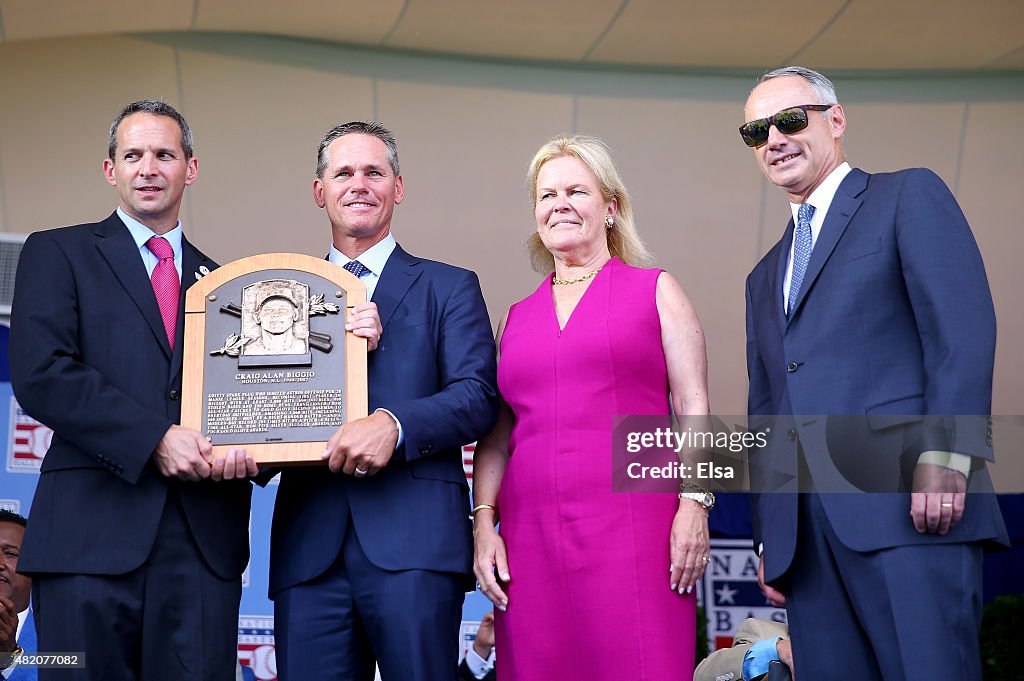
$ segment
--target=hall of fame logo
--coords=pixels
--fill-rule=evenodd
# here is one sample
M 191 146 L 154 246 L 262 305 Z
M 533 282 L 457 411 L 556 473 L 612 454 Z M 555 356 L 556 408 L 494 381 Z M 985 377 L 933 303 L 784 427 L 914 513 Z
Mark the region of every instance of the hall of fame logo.
M 39 471 L 43 458 L 51 443 L 53 431 L 28 415 L 12 395 L 10 399 L 9 420 L 9 437 L 7 450 L 6 467 L 7 472 L 35 473 Z
M 276 681 L 277 677 L 274 631 L 274 618 L 270 616 L 240 616 L 238 623 L 238 659 L 241 664 L 249 667 L 259 681 Z
M 0 498 L 0 510 L 9 511 L 15 513 L 20 514 L 20 499 L 12 499 Z
M 716 539 L 712 538 L 710 560 L 702 581 L 702 594 L 707 622 L 708 644 L 711 651 L 731 647 L 736 629 L 744 619 L 752 617 L 786 622 L 786 611 L 769 604 L 760 590 L 757 581 L 759 557 L 751 547 L 751 541 L 742 539 Z

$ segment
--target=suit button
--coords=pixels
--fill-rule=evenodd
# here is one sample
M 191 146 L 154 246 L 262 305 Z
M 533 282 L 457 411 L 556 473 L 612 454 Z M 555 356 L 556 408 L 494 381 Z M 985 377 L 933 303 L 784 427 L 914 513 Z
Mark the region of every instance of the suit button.
M 791 362 L 787 365 L 786 369 L 788 373 L 793 373 L 797 371 L 799 365 L 795 362 Z
M 180 392 L 177 390 L 173 389 L 169 391 L 168 395 L 169 399 L 174 400 L 178 400 L 180 396 Z
M 787 431 L 787 436 L 789 440 L 793 441 L 797 439 L 797 431 L 794 430 L 796 429 L 791 429 Z

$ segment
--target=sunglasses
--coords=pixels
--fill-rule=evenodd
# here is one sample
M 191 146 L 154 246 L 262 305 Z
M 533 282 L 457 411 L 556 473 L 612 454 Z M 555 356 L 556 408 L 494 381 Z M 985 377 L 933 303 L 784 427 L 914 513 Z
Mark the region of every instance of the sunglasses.
M 807 111 L 826 111 L 836 105 L 801 105 L 784 109 L 767 118 L 759 119 L 746 123 L 739 128 L 740 134 L 746 146 L 756 148 L 766 143 L 769 137 L 770 127 L 774 124 L 781 133 L 788 135 L 798 132 L 806 128 L 809 123 Z

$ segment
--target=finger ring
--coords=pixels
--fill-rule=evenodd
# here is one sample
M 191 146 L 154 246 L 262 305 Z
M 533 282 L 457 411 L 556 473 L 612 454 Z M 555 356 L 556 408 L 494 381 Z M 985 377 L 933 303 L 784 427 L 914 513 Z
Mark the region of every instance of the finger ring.
M 945 508 L 949 508 L 953 507 L 953 503 L 949 502 L 944 502 L 940 504 L 940 506 Z
M 355 476 L 360 477 L 367 475 L 368 471 L 357 467 L 354 471 Z
M 708 563 L 709 561 L 709 556 L 705 555 L 702 557 L 704 563 Z

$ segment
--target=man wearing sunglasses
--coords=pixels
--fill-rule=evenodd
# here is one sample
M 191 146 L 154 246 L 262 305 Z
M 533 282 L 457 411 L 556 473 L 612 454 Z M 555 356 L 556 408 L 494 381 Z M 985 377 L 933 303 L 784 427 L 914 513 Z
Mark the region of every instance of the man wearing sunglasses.
M 755 540 L 763 550 L 759 577 L 768 600 L 788 608 L 797 678 L 845 678 L 905 681 L 914 678 L 955 681 L 980 679 L 978 637 L 981 615 L 981 544 L 1007 539 L 993 495 L 965 493 L 992 489 L 983 464 L 992 458 L 990 409 L 995 337 L 994 312 L 981 256 L 962 211 L 942 181 L 932 171 L 917 169 L 874 175 L 849 167 L 842 144 L 847 118 L 827 77 L 802 67 L 788 67 L 765 74 L 747 99 L 741 135 L 767 179 L 787 193 L 793 216 L 783 236 L 751 272 L 746 285 L 750 425 L 766 433 L 769 445 L 751 454 L 751 468 L 759 485 L 753 498 Z

